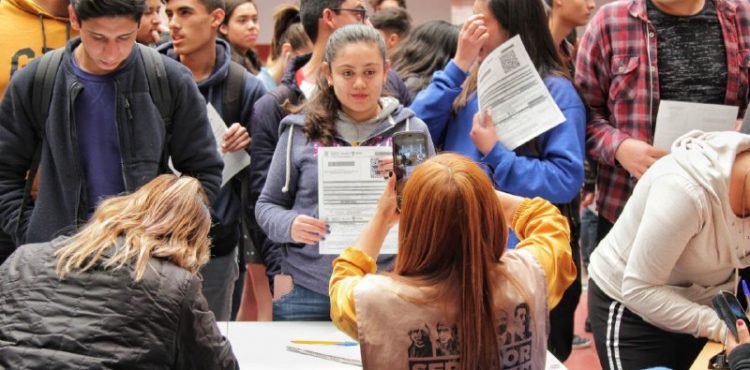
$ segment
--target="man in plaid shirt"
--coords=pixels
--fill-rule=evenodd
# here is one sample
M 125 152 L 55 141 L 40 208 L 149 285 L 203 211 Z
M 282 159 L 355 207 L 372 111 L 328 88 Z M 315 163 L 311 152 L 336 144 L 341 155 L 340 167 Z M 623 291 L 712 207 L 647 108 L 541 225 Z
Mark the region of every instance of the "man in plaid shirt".
M 652 146 L 655 122 L 660 100 L 673 100 L 732 105 L 740 106 L 740 116 L 744 115 L 748 97 L 748 68 L 750 64 L 750 7 L 747 0 L 629 0 L 614 2 L 603 6 L 588 26 L 580 44 L 576 67 L 576 82 L 591 109 L 587 130 L 587 153 L 598 162 L 599 176 L 597 181 L 599 217 L 598 241 L 604 237 L 620 214 L 638 179 L 655 161 L 666 153 Z

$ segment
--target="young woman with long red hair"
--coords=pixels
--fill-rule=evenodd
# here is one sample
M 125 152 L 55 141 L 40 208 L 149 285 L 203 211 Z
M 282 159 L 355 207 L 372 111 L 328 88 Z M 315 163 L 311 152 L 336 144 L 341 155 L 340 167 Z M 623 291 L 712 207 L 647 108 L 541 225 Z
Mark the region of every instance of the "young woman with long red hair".
M 479 166 L 468 158 L 455 154 L 441 154 L 417 167 L 405 187 L 400 215 L 397 211 L 392 179 L 380 201 L 377 212 L 354 246 L 347 249 L 334 262 L 334 269 L 330 285 L 331 317 L 338 327 L 361 342 L 363 365 L 368 369 L 407 369 L 419 364 L 444 363 L 445 367 L 465 370 L 528 367 L 535 369 L 544 368 L 548 327 L 547 313 L 559 300 L 576 275 L 570 251 L 568 222 L 553 205 L 541 198 L 527 199 L 496 191 L 491 180 Z M 376 274 L 376 260 L 387 231 L 399 221 L 399 248 L 392 274 Z M 521 239 L 516 249 L 506 253 L 509 225 Z

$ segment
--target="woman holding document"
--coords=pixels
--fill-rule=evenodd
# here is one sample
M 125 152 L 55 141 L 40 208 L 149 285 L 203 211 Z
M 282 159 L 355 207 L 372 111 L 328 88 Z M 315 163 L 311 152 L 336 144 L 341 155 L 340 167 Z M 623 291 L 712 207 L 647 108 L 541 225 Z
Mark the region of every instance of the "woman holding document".
M 363 367 L 372 370 L 425 368 L 462 369 L 544 369 L 547 345 L 547 307 L 555 305 L 576 274 L 568 245 L 570 235 L 566 220 L 554 206 L 541 198 L 527 199 L 494 190 L 492 182 L 472 160 L 456 154 L 441 154 L 418 166 L 405 185 L 400 215 L 396 210 L 395 181 L 391 180 L 380 200 L 377 212 L 356 242 L 334 261 L 334 271 L 330 286 L 332 318 L 337 327 L 361 342 Z M 376 274 L 375 260 L 378 256 L 385 236 L 395 222 L 399 223 L 399 253 L 392 273 Z M 521 239 L 515 250 L 505 253 L 508 229 L 505 224 L 516 229 Z
M 733 132 L 706 133 L 693 131 L 678 139 L 672 146 L 672 152 L 655 163 L 638 182 L 618 221 L 592 254 L 589 269 L 589 314 L 600 360 L 604 368 L 639 369 L 661 366 L 677 369 L 688 368 L 700 351 L 707 339 L 722 342 L 727 334 L 727 327 L 711 307 L 711 300 L 721 289 L 734 293 L 738 283 L 737 269 L 750 266 L 750 153 L 750 136 Z
M 331 36 L 326 46 L 321 76 L 317 86 L 317 92 L 301 110 L 300 114 L 291 115 L 281 122 L 281 135 L 273 158 L 265 185 L 256 207 L 257 220 L 270 239 L 285 246 L 281 279 L 292 279 L 292 290 L 275 296 L 273 311 L 274 320 L 330 320 L 330 305 L 328 290 L 334 256 L 320 254 L 319 243 L 330 231 L 327 222 L 318 218 L 318 155 L 323 147 L 390 146 L 392 134 L 406 130 L 427 132 L 427 127 L 412 111 L 403 107 L 394 99 L 381 96 L 388 69 L 385 44 L 378 31 L 363 25 L 350 25 L 337 30 Z M 382 268 L 391 263 L 393 256 L 383 256 L 378 261 Z M 387 175 L 388 170 L 381 165 L 379 176 Z M 434 150 L 429 142 L 428 154 L 433 154 Z M 372 171 L 379 170 L 376 162 Z
M 568 218 L 571 226 L 571 245 L 578 267 L 578 211 L 578 195 L 583 184 L 584 168 L 586 109 L 562 62 L 549 30 L 547 18 L 541 1 L 515 0 L 475 0 L 474 14 L 465 22 L 460 34 L 458 49 L 455 57 L 444 70 L 436 73 L 430 85 L 416 97 L 410 108 L 427 123 L 436 147 L 462 154 L 491 168 L 495 186 L 498 190 L 525 197 L 541 197 L 555 203 Z M 478 64 L 503 43 L 516 35 L 520 36 L 522 43 L 551 96 L 564 116 L 564 122 L 544 132 L 518 148 L 511 150 L 498 142 L 498 135 L 489 114 L 479 114 L 477 92 Z M 550 351 L 563 362 L 572 350 L 574 312 L 581 293 L 581 281 L 577 279 L 551 317 Z M 517 243 L 516 233 L 510 233 L 509 247 Z M 520 123 L 532 129 L 536 123 L 532 120 Z
M 430 85 L 414 99 L 411 108 L 428 126 L 435 145 L 443 150 L 457 152 L 492 167 L 495 186 L 500 190 L 526 197 L 540 196 L 556 204 L 570 203 L 578 195 L 583 182 L 584 141 L 586 117 L 586 109 L 561 61 L 549 32 L 543 6 L 540 1 L 510 0 L 477 0 L 474 5 L 475 13 L 464 25 L 460 33 L 458 50 L 455 57 L 444 70 L 436 73 Z M 514 150 L 509 150 L 500 144 L 489 115 L 478 113 L 477 82 L 478 67 L 474 63 L 479 63 L 498 46 L 515 35 L 519 35 L 533 63 L 565 118 L 564 122 Z

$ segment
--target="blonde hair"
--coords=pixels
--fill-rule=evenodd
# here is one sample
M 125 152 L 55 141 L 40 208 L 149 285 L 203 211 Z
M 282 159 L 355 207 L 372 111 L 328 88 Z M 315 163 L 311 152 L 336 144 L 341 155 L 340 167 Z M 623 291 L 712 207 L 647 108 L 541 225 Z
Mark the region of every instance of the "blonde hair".
M 61 242 L 65 244 L 56 252 L 57 260 L 56 271 L 60 279 L 73 272 L 85 272 L 100 262 L 105 269 L 117 270 L 127 264 L 134 266 L 134 281 L 141 281 L 151 257 L 163 258 L 193 273 L 208 261 L 210 242 L 208 237 L 211 221 L 206 196 L 199 182 L 191 177 L 177 177 L 173 175 L 161 175 L 131 194 L 112 197 L 102 202 L 89 222 L 75 235 Z M 103 258 L 103 253 L 111 251 L 110 256 Z

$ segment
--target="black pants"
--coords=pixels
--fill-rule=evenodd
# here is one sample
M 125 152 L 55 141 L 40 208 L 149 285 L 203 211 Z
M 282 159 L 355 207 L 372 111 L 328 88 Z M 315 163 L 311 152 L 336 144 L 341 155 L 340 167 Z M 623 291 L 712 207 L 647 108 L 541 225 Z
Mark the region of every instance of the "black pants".
M 550 323 L 550 330 L 548 338 L 548 349 L 555 357 L 561 361 L 565 361 L 570 355 L 572 350 L 572 343 L 574 335 L 574 322 L 575 312 L 582 292 L 581 277 L 581 260 L 579 239 L 580 231 L 580 220 L 578 216 L 579 203 L 579 199 L 575 198 L 570 204 L 559 206 L 561 211 L 568 218 L 571 234 L 571 240 L 570 244 L 573 260 L 577 270 L 576 278 L 571 285 L 564 293 L 560 301 L 556 307 L 550 311 L 549 315 Z
M 616 370 L 642 369 L 660 366 L 676 370 L 689 369 L 707 341 L 705 338 L 696 338 L 688 334 L 676 333 L 665 331 L 645 322 L 641 317 L 628 309 L 621 303 L 612 299 L 607 295 L 595 284 L 593 280 L 589 280 L 588 295 L 589 316 L 599 359 L 603 369 Z

